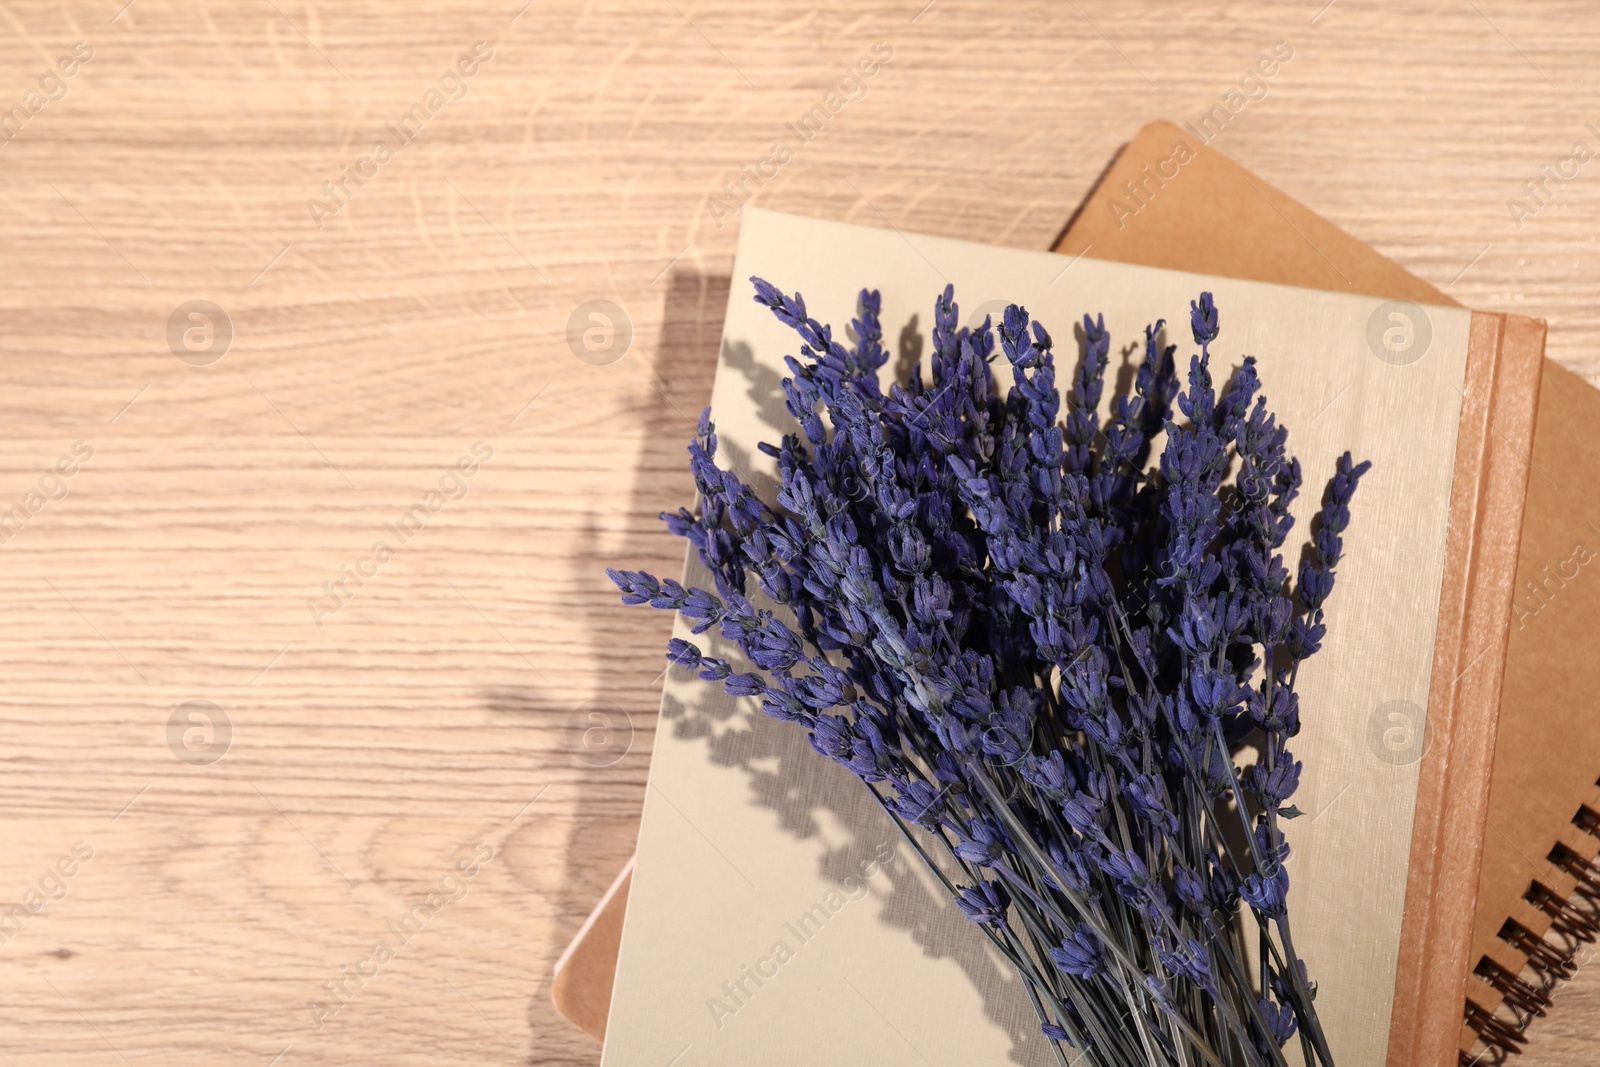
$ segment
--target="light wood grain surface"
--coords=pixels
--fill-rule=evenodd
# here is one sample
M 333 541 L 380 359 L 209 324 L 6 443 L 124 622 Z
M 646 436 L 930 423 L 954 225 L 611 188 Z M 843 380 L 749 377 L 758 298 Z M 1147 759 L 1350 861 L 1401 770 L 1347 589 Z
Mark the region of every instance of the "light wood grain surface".
M 618 607 L 601 567 L 616 561 L 672 572 L 682 552 L 653 516 L 689 498 L 681 446 L 708 391 L 737 223 L 724 186 L 789 143 L 794 155 L 750 194 L 763 206 L 1022 246 L 1046 248 L 1118 145 L 1149 118 L 1198 119 L 1281 39 L 1295 54 L 1215 140 L 1221 149 L 1470 306 L 1548 317 L 1552 357 L 1600 379 L 1600 161 L 1568 163 L 1579 140 L 1600 154 L 1600 26 L 1585 3 L 1047 3 L 999 6 L 951 0 L 799 6 L 745 2 L 314 4 L 291 0 L 187 3 L 0 4 L 0 114 L 22 127 L 0 150 L 0 513 L 21 506 L 0 536 L 0 920 L 0 1047 L 17 1064 L 595 1064 L 599 1049 L 553 1014 L 546 997 L 553 960 L 631 850 L 654 728 L 666 617 Z M 1527 1067 L 1593 1065 L 1600 1019 L 1600 968 L 1588 965 L 1534 1031 Z M 492 51 L 412 140 L 374 172 L 370 147 L 482 40 Z M 806 144 L 789 132 L 880 40 L 894 55 Z M 609 300 L 626 314 L 632 341 L 597 352 L 569 342 L 568 320 L 589 300 Z M 198 353 L 168 343 L 173 311 L 195 299 L 220 307 L 232 344 Z M 368 176 L 320 227 L 308 205 L 345 167 Z M 1546 168 L 1570 174 L 1519 226 L 1508 203 Z M 211 701 L 213 729 L 168 727 L 188 701 Z M 388 529 L 417 504 L 427 516 L 406 539 Z M 476 474 L 450 476 L 480 441 Z M 349 590 L 336 612 L 323 583 Z

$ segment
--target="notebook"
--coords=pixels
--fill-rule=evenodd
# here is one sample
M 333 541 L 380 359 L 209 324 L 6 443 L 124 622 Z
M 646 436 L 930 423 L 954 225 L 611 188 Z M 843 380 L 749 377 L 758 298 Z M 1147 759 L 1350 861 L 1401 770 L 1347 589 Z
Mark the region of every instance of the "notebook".
M 1476 876 L 1477 847 L 1439 838 L 1443 814 L 1481 830 L 1482 805 L 1469 783 L 1486 779 L 1521 492 L 1538 351 L 1526 356 L 1534 324 L 1440 307 L 1425 309 L 1443 358 L 1428 386 L 1387 400 L 1377 379 L 1398 369 L 1354 344 L 1385 306 L 1369 297 L 1297 291 L 1013 251 L 755 212 L 746 219 L 737 276 L 759 271 L 825 300 L 828 318 L 848 318 L 854 285 L 863 271 L 940 284 L 949 275 L 980 304 L 989 292 L 1022 297 L 1037 314 L 1074 317 L 1045 279 L 1074 275 L 1069 303 L 1098 297 L 1109 318 L 1150 317 L 1149 301 L 1174 288 L 1206 286 L 1242 306 L 1244 327 L 1266 332 L 1232 339 L 1241 350 L 1299 352 L 1293 374 L 1268 375 L 1268 392 L 1292 426 L 1321 426 L 1295 443 L 1313 470 L 1316 435 L 1383 452 L 1395 473 L 1431 461 L 1431 503 L 1380 492 L 1393 523 L 1431 514 L 1438 525 L 1385 545 L 1390 578 L 1371 587 L 1361 640 L 1387 633 L 1356 660 L 1331 664 L 1320 698 L 1339 706 L 1307 764 L 1329 772 L 1314 788 L 1325 802 L 1302 843 L 1301 891 L 1329 903 L 1314 951 L 1336 975 L 1319 1000 L 1349 1062 L 1447 1062 L 1429 1053 L 1454 1043 L 1456 1025 L 1409 994 L 1442 957 L 1464 956 L 1470 907 L 1422 907 L 1419 901 L 1443 901 Z M 733 1020 L 694 1005 L 720 967 L 738 983 L 745 967 L 728 944 L 762 923 L 740 907 L 780 913 L 783 895 L 828 888 L 816 871 L 839 857 L 807 839 L 828 837 L 818 826 L 786 841 L 782 804 L 751 818 L 753 783 L 774 784 L 770 770 L 749 765 L 728 779 L 719 726 L 741 714 L 698 687 L 684 692 L 670 679 L 650 786 L 613 1000 L 606 1063 L 701 1052 L 700 1062 L 812 1062 L 877 1029 L 887 1062 L 921 1062 L 926 1056 L 905 1035 L 915 1033 L 942 1056 L 1030 1058 L 1026 1022 L 1007 1014 L 1004 975 L 963 954 L 960 928 L 928 932 L 949 910 L 899 916 L 918 936 L 908 938 L 882 910 L 856 908 L 852 936 L 838 936 L 783 996 L 751 997 Z M 760 412 L 776 380 L 769 345 L 783 343 L 738 308 L 744 294 L 734 291 L 714 401 L 724 442 L 729 411 Z M 1378 689 L 1402 683 L 1433 725 L 1432 745 L 1417 763 L 1389 760 L 1367 748 Z M 872 974 L 916 975 L 912 1001 L 875 1005 L 851 979 L 885 997 Z M 1521 451 L 1515 429 L 1487 433 L 1484 419 L 1523 397 Z M 778 754 L 781 786 L 806 796 L 810 769 Z M 1401 436 L 1384 430 L 1385 420 L 1422 419 L 1431 429 Z M 738 852 L 758 873 L 779 872 L 762 890 L 723 848 Z M 745 1048 L 727 1033 L 746 1020 L 758 1043 Z M 1325 376 L 1330 367 L 1354 373 L 1352 353 L 1366 364 L 1345 383 Z M 1334 337 L 1353 351 L 1304 357 Z M 895 312 L 908 321 L 916 306 L 901 293 Z M 1348 409 L 1332 403 L 1346 387 L 1356 390 Z M 915 881 L 915 869 L 896 872 L 895 887 Z M 1399 556 L 1421 548 L 1427 559 L 1404 564 Z M 700 722 L 679 739 L 672 721 Z M 736 426 L 732 436 L 749 455 L 752 443 Z M 1410 659 L 1409 672 L 1389 673 L 1395 659 Z M 1434 892 L 1415 892 L 1420 869 Z M 1347 937 L 1358 918 L 1366 938 Z M 1488 642 L 1468 663 L 1465 648 Z M 1418 640 L 1438 625 L 1439 641 Z
M 1196 199 L 1209 204 L 1217 221 L 1200 227 L 1183 197 L 1153 198 L 1144 168 L 1172 160 L 1172 145 L 1188 139 L 1172 125 L 1157 123 L 1145 128 L 1105 175 L 1062 238 L 1061 248 L 1081 247 L 1098 235 L 1102 256 L 1148 259 L 1282 281 L 1354 286 L 1373 295 L 1445 301 L 1442 294 L 1211 150 L 1185 163 Z M 1590 788 L 1587 770 L 1600 746 L 1586 738 L 1575 747 L 1562 776 L 1569 788 L 1557 790 L 1526 788 L 1511 766 L 1539 767 L 1542 761 L 1509 755 L 1515 743 L 1503 743 L 1497 757 L 1491 825 L 1483 863 L 1480 914 L 1468 958 L 1506 989 L 1506 975 L 1522 971 L 1525 954 L 1513 950 L 1508 965 L 1486 955 L 1493 949 L 1503 958 L 1508 946 L 1496 937 L 1529 890 L 1547 907 L 1551 899 L 1536 886 L 1564 884 L 1560 874 L 1545 867 L 1546 881 L 1538 882 L 1540 846 L 1514 845 L 1517 827 L 1537 827 L 1530 839 L 1557 842 L 1545 856 L 1570 878 L 1575 864 L 1596 851 L 1589 832 L 1572 828 L 1592 825 L 1593 803 L 1566 814 Z M 597 1038 L 604 1033 L 618 929 L 628 890 L 626 871 L 583 929 L 557 969 L 552 996 L 565 1014 Z M 1538 452 L 1558 457 L 1581 454 L 1581 429 L 1597 415 L 1594 393 L 1582 380 L 1553 364 L 1546 364 Z M 1562 670 L 1573 672 L 1572 648 L 1587 631 L 1562 621 L 1538 642 L 1519 638 L 1512 666 L 1530 662 L 1522 646 L 1542 651 Z M 1519 635 L 1535 609 L 1548 620 L 1561 617 L 1544 603 L 1551 586 L 1537 552 L 1529 548 L 1522 564 L 1530 573 L 1518 579 L 1529 598 L 1517 613 Z M 1564 501 L 1542 499 L 1540 474 L 1531 492 L 1526 531 L 1547 530 L 1553 536 L 1577 523 Z M 1476 1025 L 1462 1034 L 1463 1048 L 1471 1047 L 1480 1029 L 1501 1033 L 1484 1015 L 1500 1005 L 1496 990 L 1479 980 L 1470 988 Z M 1510 735 L 1523 738 L 1537 752 L 1547 731 L 1513 725 Z M 1094 218 L 1127 219 L 1131 206 L 1139 217 L 1137 229 L 1109 228 Z M 1534 717 L 1532 702 L 1508 699 L 1507 716 Z M 1544 934 L 1550 917 L 1523 912 L 1524 928 Z M 1561 601 L 1572 616 L 1581 617 L 1589 606 L 1576 597 Z M 1147 191 L 1134 200 L 1125 183 L 1143 180 Z M 1533 686 L 1547 670 L 1536 667 L 1527 672 Z M 1560 464 L 1536 461 L 1542 470 Z
M 1473 946 L 1474 981 L 1469 984 L 1468 1035 L 1504 1052 L 1524 1043 L 1519 1030 L 1548 1007 L 1553 986 L 1570 975 L 1581 944 L 1595 939 L 1593 917 L 1600 913 L 1600 695 L 1600 568 L 1593 567 L 1600 543 L 1600 392 L 1572 373 L 1550 362 L 1545 369 L 1516 587 L 1509 658 L 1503 692 L 1501 737 L 1497 746 Z

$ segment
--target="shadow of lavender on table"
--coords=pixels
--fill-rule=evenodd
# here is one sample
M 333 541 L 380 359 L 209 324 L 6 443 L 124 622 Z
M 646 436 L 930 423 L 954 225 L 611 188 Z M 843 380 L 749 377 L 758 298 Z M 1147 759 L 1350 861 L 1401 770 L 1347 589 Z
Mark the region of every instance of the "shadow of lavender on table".
M 537 961 L 526 1012 L 534 1046 L 529 1062 L 554 1067 L 591 1067 L 600 1061 L 600 1045 L 556 1012 L 550 998 L 551 968 L 635 849 L 666 663 L 662 652 L 672 624 L 667 614 L 623 607 L 605 573 L 606 566 L 627 565 L 675 575 L 682 569 L 683 546 L 662 527 L 658 514 L 691 501 L 694 486 L 682 451 L 710 394 L 728 288 L 728 279 L 678 273 L 669 280 L 661 327 L 654 350 L 638 344 L 614 366 L 596 372 L 653 378 L 636 415 L 642 443 L 636 455 L 618 454 L 618 469 L 606 477 L 632 481 L 625 508 L 602 515 L 592 508 L 581 517 L 582 531 L 568 541 L 580 548 L 567 558 L 575 587 L 564 596 L 569 624 L 581 643 L 585 698 L 569 706 L 531 689 L 487 689 L 481 697 L 493 713 L 524 718 L 532 729 L 546 733 L 560 788 L 575 791 L 563 848 L 565 870 L 553 894 L 534 905 L 551 916 L 554 928 L 550 959 Z

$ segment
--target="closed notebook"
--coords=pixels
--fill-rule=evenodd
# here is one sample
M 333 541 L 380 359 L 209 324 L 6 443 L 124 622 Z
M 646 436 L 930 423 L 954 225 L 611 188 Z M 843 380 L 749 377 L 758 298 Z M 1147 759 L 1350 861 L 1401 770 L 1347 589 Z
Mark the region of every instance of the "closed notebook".
M 1444 1063 L 1459 1020 L 1459 984 L 1453 1021 L 1420 1009 L 1414 994 L 1429 959 L 1464 957 L 1471 909 L 1419 906 L 1476 877 L 1483 805 L 1456 781 L 1463 769 L 1486 781 L 1510 590 L 1537 359 L 1526 359 L 1527 324 L 1438 305 L 1419 309 L 1432 333 L 1427 358 L 1406 364 L 1381 358 L 1368 341 L 1371 322 L 1387 322 L 1384 301 L 985 246 L 747 211 L 735 277 L 758 273 L 806 295 L 817 317 L 844 322 L 859 284 L 884 287 L 885 315 L 914 337 L 934 292 L 950 279 L 967 308 L 1015 298 L 1061 330 L 1086 311 L 1104 311 L 1115 338 L 1133 339 L 1147 320 L 1177 317 L 1200 288 L 1213 289 L 1234 330 L 1223 351 L 1258 355 L 1271 401 L 1291 427 L 1291 445 L 1313 472 L 1346 446 L 1374 458 L 1392 481 L 1369 496 L 1362 526 L 1370 553 L 1338 606 L 1324 670 L 1306 700 L 1325 710 L 1296 746 L 1309 774 L 1302 792 L 1315 816 L 1296 838 L 1295 884 L 1308 932 L 1296 936 L 1324 984 L 1318 1006 L 1346 1063 Z M 605 1062 L 810 1063 L 843 1055 L 885 1063 L 1044 1062 L 1035 1024 L 1006 972 L 907 858 L 894 853 L 892 828 L 865 805 L 861 787 L 812 755 L 800 735 L 675 672 L 669 677 L 610 1011 Z M 755 442 L 782 432 L 773 412 L 785 340 L 734 287 L 713 400 L 722 440 L 756 468 Z M 1384 749 L 1382 709 L 1398 699 L 1429 710 L 1432 745 L 1414 761 Z M 1487 415 L 1520 395 L 1522 430 L 1486 432 Z M 1468 849 L 1438 840 L 1446 812 L 1478 833 Z M 1458 669 L 1482 640 L 1481 681 Z M 1435 892 L 1416 892 L 1419 867 Z
M 1451 1010 L 1450 984 L 1469 985 L 1462 973 L 1469 966 L 1482 973 L 1469 986 L 1474 1025 L 1461 1033 L 1462 1048 L 1472 1048 L 1480 1029 L 1499 1034 L 1484 1012 L 1508 1014 L 1499 994 L 1509 988 L 1514 1004 L 1527 1001 L 1526 992 L 1506 981 L 1526 971 L 1526 953 L 1498 936 L 1514 913 L 1543 940 L 1554 920 L 1540 910 L 1523 907 L 1530 892 L 1548 908 L 1547 886 L 1581 885 L 1597 847 L 1592 835 L 1593 781 L 1587 769 L 1600 758 L 1600 741 L 1582 731 L 1556 775 L 1565 788 L 1548 790 L 1541 779 L 1552 730 L 1545 721 L 1563 714 L 1563 706 L 1516 696 L 1554 674 L 1569 676 L 1567 705 L 1585 715 L 1579 726 L 1593 722 L 1594 658 L 1583 651 L 1594 642 L 1593 605 L 1582 596 L 1563 596 L 1556 611 L 1553 591 L 1566 591 L 1575 552 L 1558 550 L 1552 579 L 1539 546 L 1546 540 L 1580 542 L 1594 531 L 1575 502 L 1600 498 L 1594 479 L 1563 495 L 1544 473 L 1584 454 L 1584 427 L 1594 425 L 1600 400 L 1585 382 L 1554 364 L 1546 364 L 1540 405 L 1537 469 L 1529 495 L 1513 646 L 1507 682 L 1507 735 L 1499 746 L 1478 901 L 1480 917 L 1465 959 L 1445 968 L 1444 1012 Z M 1100 256 L 1300 284 L 1345 286 L 1374 295 L 1448 304 L 1449 298 L 1210 149 L 1202 153 L 1196 138 L 1166 123 L 1146 126 L 1107 171 L 1058 242 L 1058 250 Z M 579 933 L 556 975 L 553 996 L 562 1012 L 598 1038 L 603 1035 L 615 961 L 615 942 L 628 891 L 626 871 L 590 919 L 598 934 Z M 1151 180 L 1149 170 L 1171 175 L 1179 143 L 1187 148 L 1183 164 L 1188 192 Z M 1536 640 L 1522 634 L 1537 613 L 1546 621 Z M 1593 460 L 1572 466 L 1575 473 L 1600 469 Z M 1537 969 L 1527 976 L 1542 987 L 1549 977 Z M 1511 374 L 1502 392 L 1516 393 L 1517 377 Z M 1556 842 L 1549 850 L 1525 840 Z

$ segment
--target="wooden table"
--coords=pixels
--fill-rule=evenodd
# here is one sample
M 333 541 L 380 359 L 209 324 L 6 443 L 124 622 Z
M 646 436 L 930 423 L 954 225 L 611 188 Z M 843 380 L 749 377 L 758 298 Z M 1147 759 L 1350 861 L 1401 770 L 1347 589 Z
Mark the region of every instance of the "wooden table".
M 1600 162 L 1588 162 L 1519 226 L 1508 203 L 1582 141 L 1600 149 L 1599 27 L 1581 2 L 1110 4 L 851 3 L 812 8 L 741 2 L 333 4 L 100 2 L 0 7 L 0 110 L 20 105 L 0 152 L 0 513 L 0 610 L 1 896 L 0 1057 L 15 1064 L 595 1064 L 599 1050 L 548 1007 L 550 965 L 631 849 L 653 734 L 666 616 L 619 607 L 601 568 L 615 562 L 673 572 L 682 552 L 654 518 L 690 495 L 681 448 L 707 395 L 737 228 L 732 183 L 763 206 L 1030 247 L 1047 247 L 1119 143 L 1149 118 L 1198 119 L 1280 39 L 1294 56 L 1217 138 L 1218 147 L 1472 306 L 1548 317 L 1552 357 L 1600 378 Z M 1594 1063 L 1600 967 L 1588 966 L 1537 1030 L 1526 1067 Z M 803 144 L 792 130 L 881 40 L 894 56 Z

